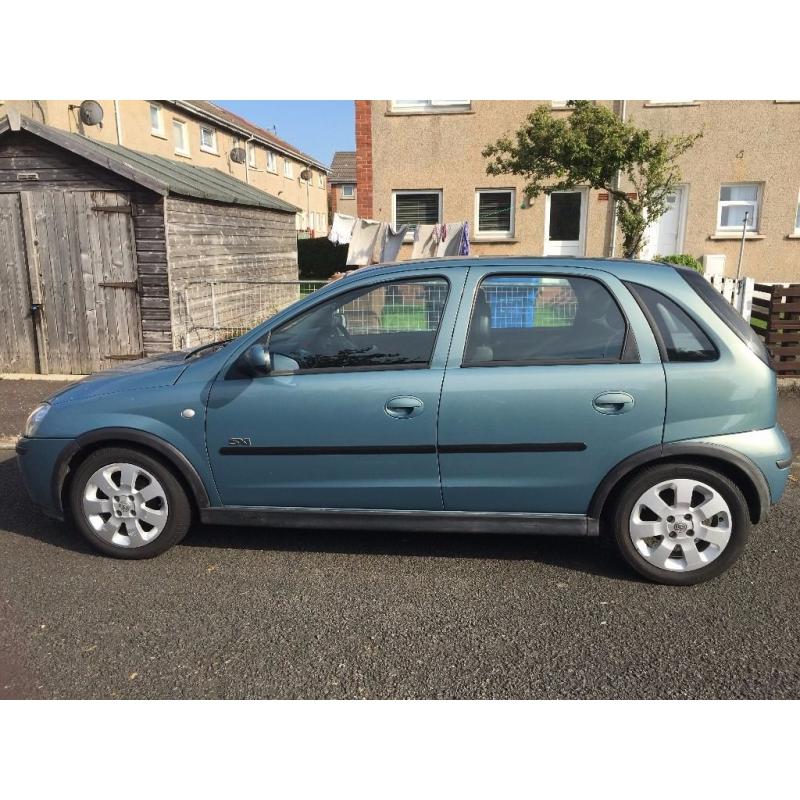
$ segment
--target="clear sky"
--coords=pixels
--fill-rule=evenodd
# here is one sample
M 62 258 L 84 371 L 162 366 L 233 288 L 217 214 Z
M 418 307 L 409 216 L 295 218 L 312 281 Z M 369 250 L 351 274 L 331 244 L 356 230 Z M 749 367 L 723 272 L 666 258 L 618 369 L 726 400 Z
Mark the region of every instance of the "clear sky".
M 335 150 L 355 150 L 354 101 L 325 101 L 213 100 L 219 105 L 268 130 L 274 130 L 278 136 L 329 167 Z

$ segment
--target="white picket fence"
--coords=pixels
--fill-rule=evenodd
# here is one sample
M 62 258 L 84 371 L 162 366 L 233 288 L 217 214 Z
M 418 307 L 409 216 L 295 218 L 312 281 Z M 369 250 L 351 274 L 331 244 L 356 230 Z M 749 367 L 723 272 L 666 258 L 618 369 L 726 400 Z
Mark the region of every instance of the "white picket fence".
M 751 318 L 755 282 L 753 278 L 747 277 L 739 279 L 716 276 L 706 277 L 711 284 L 740 313 L 745 320 L 749 322 Z

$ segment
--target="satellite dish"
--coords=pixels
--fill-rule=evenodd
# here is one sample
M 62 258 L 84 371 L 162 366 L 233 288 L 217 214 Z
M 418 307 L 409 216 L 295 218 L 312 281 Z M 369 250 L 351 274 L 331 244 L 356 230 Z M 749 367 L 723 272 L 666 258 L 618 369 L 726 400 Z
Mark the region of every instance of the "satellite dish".
M 300 173 L 300 177 L 303 181 L 307 181 L 311 179 L 312 174 L 310 170 L 309 169 L 305 169 Z
M 246 159 L 246 152 L 244 148 L 240 147 L 233 147 L 230 152 L 230 156 L 231 160 L 235 163 L 244 163 Z
M 93 100 L 86 100 L 81 103 L 79 107 L 79 116 L 82 123 L 88 126 L 94 126 L 102 123 L 104 113 L 101 105 L 97 102 Z

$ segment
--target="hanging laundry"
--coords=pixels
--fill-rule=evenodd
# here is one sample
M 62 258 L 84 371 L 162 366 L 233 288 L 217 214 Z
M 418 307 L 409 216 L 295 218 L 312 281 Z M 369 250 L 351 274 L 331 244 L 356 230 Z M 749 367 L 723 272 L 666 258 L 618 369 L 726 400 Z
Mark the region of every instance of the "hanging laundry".
M 438 257 L 442 257 L 459 255 L 462 245 L 463 232 L 465 223 L 449 223 L 439 226 L 439 241 L 435 254 Z
M 348 266 L 367 266 L 376 262 L 376 254 L 381 254 L 383 241 L 382 237 L 386 232 L 386 223 L 374 222 L 362 219 L 357 219 L 354 226 L 349 246 L 346 264 Z
M 438 238 L 439 233 L 440 225 L 417 225 L 414 237 L 414 242 L 411 255 L 413 259 L 434 257 L 440 240 L 434 238 L 434 232 Z
M 465 221 L 462 230 L 461 242 L 459 250 L 459 255 L 465 256 L 470 254 L 469 227 L 469 223 Z
M 351 216 L 335 213 L 331 229 L 329 233 L 328 238 L 332 243 L 342 245 L 350 243 L 354 226 L 356 222 L 356 218 Z
M 404 239 L 410 228 L 410 225 L 403 225 L 395 229 L 389 224 L 383 247 L 381 262 L 392 262 L 397 260 Z

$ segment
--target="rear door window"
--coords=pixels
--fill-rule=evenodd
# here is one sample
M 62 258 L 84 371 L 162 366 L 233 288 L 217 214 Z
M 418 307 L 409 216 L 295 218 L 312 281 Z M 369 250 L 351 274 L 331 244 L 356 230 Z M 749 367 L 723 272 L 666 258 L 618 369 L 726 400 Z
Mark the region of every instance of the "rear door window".
M 608 290 L 597 280 L 577 277 L 550 277 L 534 275 L 497 275 L 486 277 L 477 288 L 464 357 L 464 365 L 560 363 L 606 361 L 615 361 L 621 359 L 626 337 L 626 322 L 616 302 Z

